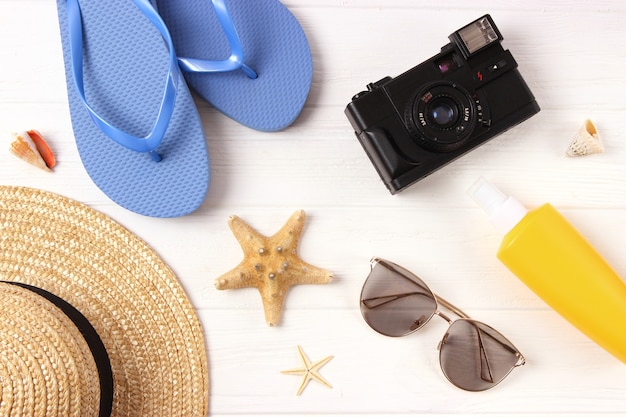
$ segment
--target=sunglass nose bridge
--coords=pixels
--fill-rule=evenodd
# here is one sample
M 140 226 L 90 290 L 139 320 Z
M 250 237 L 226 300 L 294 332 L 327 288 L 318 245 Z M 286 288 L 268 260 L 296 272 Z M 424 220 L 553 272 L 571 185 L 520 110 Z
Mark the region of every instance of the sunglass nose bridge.
M 446 315 L 440 311 L 438 310 L 436 310 L 434 314 L 437 315 L 448 322 L 448 324 L 451 324 L 452 322 L 452 320 Z

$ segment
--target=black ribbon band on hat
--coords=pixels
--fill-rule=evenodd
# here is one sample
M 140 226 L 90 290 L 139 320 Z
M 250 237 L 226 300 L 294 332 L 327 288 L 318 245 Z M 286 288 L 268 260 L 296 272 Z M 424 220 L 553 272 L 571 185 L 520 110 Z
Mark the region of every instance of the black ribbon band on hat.
M 17 282 L 1 281 L 10 284 L 19 286 L 34 292 L 42 296 L 54 304 L 60 309 L 72 320 L 83 336 L 91 351 L 99 374 L 101 395 L 100 396 L 100 402 L 99 417 L 110 417 L 113 403 L 113 376 L 110 361 L 104 345 L 96 331 L 83 314 L 70 304 L 61 298 L 47 291 L 40 288 Z

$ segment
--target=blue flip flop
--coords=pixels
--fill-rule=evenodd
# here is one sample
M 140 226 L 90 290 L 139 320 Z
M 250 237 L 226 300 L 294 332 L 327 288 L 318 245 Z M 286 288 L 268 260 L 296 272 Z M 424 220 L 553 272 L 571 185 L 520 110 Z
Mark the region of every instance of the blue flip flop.
M 303 29 L 290 11 L 279 0 L 156 0 L 157 7 L 172 36 L 182 70 L 191 88 L 221 112 L 244 125 L 260 131 L 277 131 L 291 125 L 303 109 L 312 81 L 312 59 L 309 45 Z
M 161 18 L 148 0 L 117 1 L 56 0 L 63 48 L 69 105 L 76 144 L 84 167 L 95 184 L 117 204 L 137 213 L 154 217 L 175 217 L 187 214 L 198 208 L 205 199 L 210 178 L 208 154 L 202 124 L 193 100 L 179 68 L 171 37 Z

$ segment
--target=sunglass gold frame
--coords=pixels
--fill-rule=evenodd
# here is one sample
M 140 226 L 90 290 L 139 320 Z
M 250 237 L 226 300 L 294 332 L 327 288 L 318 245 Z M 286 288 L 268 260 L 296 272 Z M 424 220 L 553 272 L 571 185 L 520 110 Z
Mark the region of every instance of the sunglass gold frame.
M 484 323 L 476 321 L 460 309 L 441 297 L 432 292 L 426 285 L 424 281 L 420 278 L 406 269 L 390 261 L 377 257 L 373 257 L 370 261 L 371 270 L 368 279 L 377 266 L 381 266 L 394 273 L 397 277 L 410 280 L 415 284 L 422 282 L 431 294 L 422 294 L 427 295 L 432 294 L 436 307 L 434 312 L 427 318 L 423 316 L 419 317 L 407 332 L 400 336 L 404 336 L 411 334 L 425 325 L 432 317 L 436 315 L 447 321 L 449 328 L 457 321 L 464 320 L 471 324 L 478 330 L 477 332 L 481 357 L 481 379 L 485 381 L 493 384 L 490 388 L 496 385 L 504 379 L 515 368 L 525 364 L 526 360 L 519 350 L 511 343 L 501 333 Z M 501 346 L 512 353 L 517 357 L 517 361 L 506 374 L 494 383 L 489 363 L 489 360 L 482 337 L 483 333 L 494 339 L 489 333 L 481 332 L 477 324 L 487 327 L 502 336 L 510 344 L 500 343 Z M 414 294 L 400 294 L 386 295 L 382 297 L 363 299 L 363 289 L 360 300 L 362 310 L 364 305 L 367 309 L 373 309 L 385 304 L 406 296 Z M 440 305 L 460 318 L 454 320 L 440 310 Z M 468 388 L 460 386 L 450 378 L 442 366 L 442 370 L 447 379 L 455 386 L 462 389 L 469 390 Z M 440 351 L 445 344 L 449 333 L 446 331 L 445 335 L 436 348 Z M 366 319 L 366 322 L 376 331 L 387 336 L 391 336 L 377 329 Z M 405 276 L 405 272 L 411 274 L 416 280 L 410 278 Z M 379 301 L 375 306 L 367 303 L 372 301 Z M 368 283 L 366 278 L 363 288 Z M 486 364 L 486 369 L 482 366 Z

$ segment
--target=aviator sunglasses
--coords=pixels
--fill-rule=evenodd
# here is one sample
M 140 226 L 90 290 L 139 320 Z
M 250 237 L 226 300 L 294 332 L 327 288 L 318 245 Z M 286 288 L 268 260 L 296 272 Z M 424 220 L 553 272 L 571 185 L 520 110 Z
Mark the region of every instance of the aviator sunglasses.
M 481 391 L 491 388 L 499 383 L 516 367 L 525 364 L 524 357 L 511 342 L 495 329 L 481 322 L 472 319 L 458 308 L 433 293 L 421 279 L 409 271 L 394 263 L 380 258 L 372 258 L 371 263 L 371 270 L 362 288 L 360 306 L 363 317 L 371 328 L 384 335 L 394 337 L 405 336 L 421 328 L 436 314 L 448 322 L 449 326 L 438 347 L 441 369 L 448 380 L 459 388 L 470 391 Z M 440 311 L 439 305 L 460 317 L 454 321 Z

